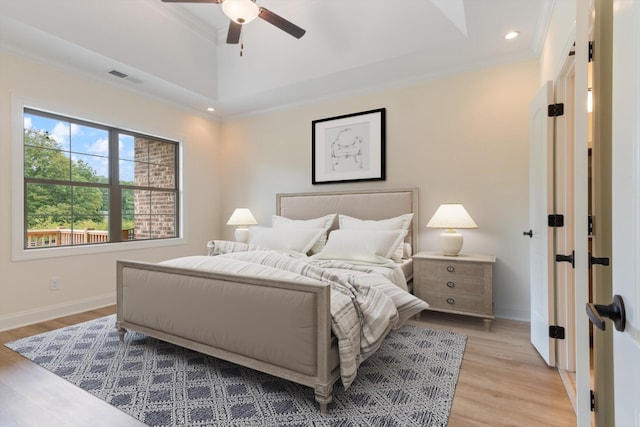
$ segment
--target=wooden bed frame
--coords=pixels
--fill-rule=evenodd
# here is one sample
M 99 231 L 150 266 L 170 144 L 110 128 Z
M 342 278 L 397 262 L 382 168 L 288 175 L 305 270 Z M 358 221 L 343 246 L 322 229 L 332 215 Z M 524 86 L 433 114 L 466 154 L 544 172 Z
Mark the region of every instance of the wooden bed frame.
M 117 327 L 122 339 L 127 329 L 137 331 L 152 337 L 311 387 L 322 412 L 326 413 L 328 404 L 332 399 L 333 386 L 340 377 L 337 341 L 331 334 L 330 285 L 312 280 L 300 281 L 279 280 L 166 266 L 146 262 L 117 261 Z M 283 194 L 276 195 L 276 213 L 293 219 L 309 219 L 332 213 L 338 213 L 365 219 L 379 220 L 411 212 L 417 213 L 417 189 L 407 189 Z M 416 251 L 417 243 L 417 226 L 413 225 L 407 240 Z M 416 214 L 413 223 L 419 222 Z

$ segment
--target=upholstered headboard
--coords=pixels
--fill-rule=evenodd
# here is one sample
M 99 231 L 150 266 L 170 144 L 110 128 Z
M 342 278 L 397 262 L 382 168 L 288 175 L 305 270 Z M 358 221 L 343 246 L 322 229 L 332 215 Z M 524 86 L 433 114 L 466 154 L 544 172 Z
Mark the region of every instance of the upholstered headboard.
M 378 220 L 390 218 L 409 213 L 414 213 L 411 230 L 407 237 L 406 241 L 411 244 L 413 253 L 418 253 L 418 188 L 406 188 L 402 189 L 389 189 L 333 192 L 287 193 L 276 194 L 276 214 L 293 219 L 310 219 L 333 213 L 347 215 L 365 220 Z

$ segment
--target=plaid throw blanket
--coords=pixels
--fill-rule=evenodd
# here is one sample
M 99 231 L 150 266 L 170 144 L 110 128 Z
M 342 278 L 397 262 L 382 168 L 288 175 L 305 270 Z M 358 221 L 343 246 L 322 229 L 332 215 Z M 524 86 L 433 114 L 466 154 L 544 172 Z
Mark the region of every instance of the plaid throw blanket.
M 314 261 L 302 256 L 267 250 L 242 243 L 226 241 L 211 241 L 208 245 L 208 252 L 214 259 L 196 261 L 202 269 L 202 263 L 208 264 L 208 268 L 222 269 L 227 272 L 260 274 L 272 277 L 281 277 L 285 274 L 309 278 L 330 284 L 331 288 L 331 306 L 332 330 L 338 341 L 339 347 L 341 378 L 346 389 L 356 377 L 358 365 L 378 349 L 388 332 L 403 325 L 407 319 L 428 307 L 426 303 L 407 292 L 393 281 L 404 277 L 398 267 L 391 264 L 385 268 L 350 264 L 342 261 L 324 260 Z

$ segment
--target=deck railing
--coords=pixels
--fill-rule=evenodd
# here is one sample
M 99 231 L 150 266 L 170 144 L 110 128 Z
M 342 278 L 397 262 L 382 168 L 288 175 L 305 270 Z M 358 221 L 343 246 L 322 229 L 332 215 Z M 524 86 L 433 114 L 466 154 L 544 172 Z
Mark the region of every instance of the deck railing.
M 26 247 L 29 248 L 91 244 L 104 243 L 109 242 L 109 236 L 108 231 L 104 230 L 84 229 L 70 229 L 58 228 L 53 229 L 27 230 L 27 236 Z M 122 240 L 134 240 L 134 229 L 126 229 L 122 231 Z

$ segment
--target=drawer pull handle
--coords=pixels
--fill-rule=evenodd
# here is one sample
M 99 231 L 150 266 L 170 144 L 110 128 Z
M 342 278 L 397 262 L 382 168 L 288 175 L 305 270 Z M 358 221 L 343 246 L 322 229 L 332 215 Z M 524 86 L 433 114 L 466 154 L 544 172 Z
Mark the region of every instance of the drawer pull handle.
M 446 269 L 447 269 L 448 272 L 454 272 L 455 268 L 454 266 L 450 265 L 448 265 Z
M 455 302 L 454 298 L 447 298 L 447 303 L 451 305 L 453 305 Z
M 446 284 L 446 286 L 450 288 L 454 288 L 455 287 L 455 283 L 451 281 L 448 281 Z

